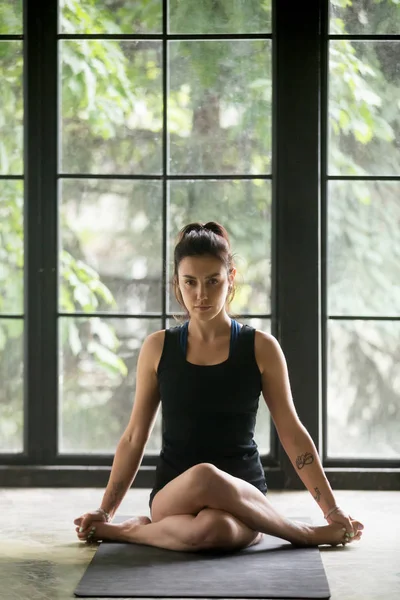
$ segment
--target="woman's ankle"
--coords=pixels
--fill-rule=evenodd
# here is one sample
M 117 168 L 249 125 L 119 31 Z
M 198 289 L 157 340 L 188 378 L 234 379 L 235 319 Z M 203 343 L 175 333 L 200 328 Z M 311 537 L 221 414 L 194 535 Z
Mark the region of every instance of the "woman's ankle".
M 300 546 L 312 546 L 317 545 L 316 542 L 315 527 L 299 521 L 294 521 L 297 527 L 299 532 L 297 538 L 293 543 Z

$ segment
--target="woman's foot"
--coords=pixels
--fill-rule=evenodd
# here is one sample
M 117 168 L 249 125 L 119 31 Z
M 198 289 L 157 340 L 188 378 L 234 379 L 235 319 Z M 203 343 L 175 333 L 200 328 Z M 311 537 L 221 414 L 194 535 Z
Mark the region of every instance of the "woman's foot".
M 261 542 L 261 541 L 264 537 L 264 533 L 260 532 L 259 532 L 257 536 L 247 547 L 249 547 L 257 544 Z
M 134 529 L 140 526 L 149 524 L 151 521 L 147 516 L 137 516 L 118 524 L 107 523 L 100 521 L 95 521 L 92 526 L 96 528 L 94 532 L 88 539 L 89 542 L 105 541 L 109 541 L 132 542 L 132 536 Z M 79 532 L 79 527 L 77 527 L 75 531 Z
M 352 519 L 353 530 L 357 532 L 353 538 L 346 538 L 345 535 L 344 525 L 334 523 L 324 526 L 312 526 L 302 523 L 305 535 L 304 540 L 304 544 L 300 543 L 294 545 L 317 546 L 325 544 L 335 546 L 360 540 L 362 536 L 362 531 L 360 528 L 364 527 L 357 521 Z

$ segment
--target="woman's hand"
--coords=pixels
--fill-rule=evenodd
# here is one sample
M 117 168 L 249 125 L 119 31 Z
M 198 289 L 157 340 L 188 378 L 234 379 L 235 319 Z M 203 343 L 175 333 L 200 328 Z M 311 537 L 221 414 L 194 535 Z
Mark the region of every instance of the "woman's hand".
M 88 536 L 94 523 L 97 521 L 106 522 L 107 520 L 105 515 L 100 511 L 96 510 L 86 513 L 73 521 L 76 526 L 77 524 L 76 531 L 79 539 L 83 541 L 88 541 Z
M 343 544 L 358 540 L 362 537 L 362 530 L 364 529 L 364 525 L 360 522 L 354 519 L 341 509 L 339 509 L 330 514 L 328 518 L 326 519 L 329 524 L 335 523 L 338 524 L 342 524 L 344 528 L 345 526 L 346 532 L 344 535 L 346 540 Z

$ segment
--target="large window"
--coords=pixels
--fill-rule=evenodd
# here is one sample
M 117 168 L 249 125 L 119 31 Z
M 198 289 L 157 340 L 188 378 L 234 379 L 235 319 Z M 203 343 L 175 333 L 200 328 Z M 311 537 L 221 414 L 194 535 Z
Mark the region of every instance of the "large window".
M 350 2 L 331 2 L 329 53 L 329 114 L 327 146 L 327 175 L 328 272 L 327 305 L 329 320 L 327 344 L 328 391 L 327 420 L 327 452 L 329 457 L 391 458 L 399 460 L 400 454 L 400 137 L 399 99 L 400 79 L 400 7 L 398 2 L 367 3 L 357 0 Z
M 371 485 L 386 489 L 398 486 L 400 447 L 400 129 L 399 106 L 400 5 L 397 1 L 321 0 L 297 3 L 288 0 L 50 0 L 43 3 L 7 1 L 0 8 L 0 483 L 8 485 L 103 485 L 132 409 L 138 353 L 147 334 L 173 325 L 180 310 L 171 288 L 173 247 L 178 230 L 189 221 L 220 221 L 230 234 L 238 271 L 232 314 L 243 322 L 276 335 L 286 355 L 294 400 L 300 419 L 314 439 L 328 476 L 344 487 Z M 280 444 L 262 396 L 255 434 L 270 487 L 303 487 Z M 161 448 L 162 412 L 160 408 L 135 485 L 152 486 L 157 456 Z
M 135 389 L 135 370 L 139 348 L 146 335 L 171 323 L 172 312 L 180 310 L 167 284 L 171 279 L 171 253 L 178 230 L 189 221 L 217 220 L 226 226 L 238 257 L 239 287 L 232 309 L 263 328 L 269 329 L 271 197 L 270 189 L 271 145 L 271 12 L 269 3 L 235 1 L 215 9 L 215 3 L 170 2 L 168 14 L 163 14 L 162 2 L 88 2 L 71 0 L 62 4 L 59 16 L 61 80 L 60 133 L 60 290 L 59 299 L 60 321 L 59 451 L 69 453 L 112 452 L 128 421 Z M 260 444 L 266 453 L 269 449 L 269 420 L 265 407 L 259 420 Z M 161 410 L 147 448 L 147 453 L 161 449 Z

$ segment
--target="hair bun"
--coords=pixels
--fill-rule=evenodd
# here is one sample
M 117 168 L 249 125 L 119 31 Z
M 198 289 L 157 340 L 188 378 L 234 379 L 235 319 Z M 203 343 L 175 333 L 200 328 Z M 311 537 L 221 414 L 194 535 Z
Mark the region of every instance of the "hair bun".
M 182 242 L 186 236 L 188 236 L 191 232 L 195 231 L 198 232 L 202 227 L 200 223 L 190 223 L 182 228 L 179 232 L 178 237 L 178 243 Z
M 194 222 L 187 225 L 180 230 L 180 236 L 179 234 L 180 239 L 192 232 L 195 231 L 197 232 L 202 230 L 204 228 L 202 224 L 198 222 Z
M 204 224 L 204 229 L 207 229 L 218 235 L 222 235 L 221 226 L 216 222 L 211 221 Z
M 210 221 L 204 224 L 198 222 L 194 222 L 187 225 L 182 228 L 180 232 L 178 237 L 178 241 L 182 241 L 186 236 L 193 232 L 203 232 L 207 231 L 222 237 L 230 247 L 229 237 L 227 232 L 225 228 L 220 224 L 214 221 Z
M 222 237 L 223 237 L 228 244 L 228 246 L 230 246 L 229 237 L 227 232 L 225 228 L 220 224 L 216 222 L 212 221 L 211 221 L 204 224 L 204 228 L 208 230 L 213 232 L 213 233 Z

